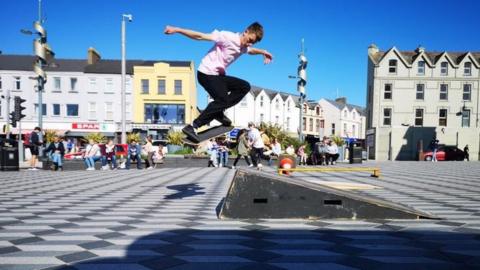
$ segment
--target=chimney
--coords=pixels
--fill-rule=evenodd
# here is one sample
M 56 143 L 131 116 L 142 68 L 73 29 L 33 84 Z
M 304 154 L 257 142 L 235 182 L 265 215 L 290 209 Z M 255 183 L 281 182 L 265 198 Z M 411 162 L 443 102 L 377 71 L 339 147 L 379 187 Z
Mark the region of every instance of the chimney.
M 97 63 L 101 58 L 100 54 L 92 47 L 91 47 L 88 49 L 87 62 L 89 65 Z
M 419 46 L 416 50 L 417 53 L 419 54 L 425 51 L 425 48 L 420 45 Z
M 341 98 L 337 98 L 336 97 L 335 102 L 340 104 L 345 105 L 347 104 L 347 98 L 345 97 L 339 97 Z
M 374 44 L 372 43 L 368 48 L 368 54 L 371 55 L 378 53 L 379 51 L 378 47 Z

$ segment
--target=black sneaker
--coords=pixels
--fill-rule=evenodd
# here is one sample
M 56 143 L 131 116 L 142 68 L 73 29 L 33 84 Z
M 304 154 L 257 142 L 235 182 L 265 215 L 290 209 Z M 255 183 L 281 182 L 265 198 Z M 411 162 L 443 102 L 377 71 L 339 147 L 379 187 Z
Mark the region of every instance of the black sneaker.
M 188 124 L 190 125 L 186 125 L 182 130 L 183 133 L 187 135 L 189 138 L 198 142 L 198 136 L 194 129 L 192 125 Z
M 222 115 L 220 116 L 215 118 L 215 120 L 216 120 L 222 124 L 224 126 L 230 126 L 232 125 L 232 121 L 222 113 Z

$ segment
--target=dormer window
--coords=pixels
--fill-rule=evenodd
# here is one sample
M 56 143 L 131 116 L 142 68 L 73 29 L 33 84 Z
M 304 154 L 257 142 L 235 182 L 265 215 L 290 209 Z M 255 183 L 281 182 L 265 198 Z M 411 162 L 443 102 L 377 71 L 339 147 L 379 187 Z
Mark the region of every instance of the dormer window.
M 448 62 L 444 61 L 446 62 L 442 62 L 441 65 L 441 75 L 445 75 L 444 76 L 448 75 Z
M 419 61 L 418 64 L 418 69 L 417 71 L 418 75 L 425 75 L 425 61 Z
M 393 60 L 389 60 L 389 73 L 394 74 L 398 73 L 397 72 L 397 62 L 399 62 L 395 59 L 391 59 Z
M 465 62 L 464 65 L 464 75 L 466 76 L 470 76 L 472 75 L 471 70 L 472 72 L 472 63 L 470 62 Z

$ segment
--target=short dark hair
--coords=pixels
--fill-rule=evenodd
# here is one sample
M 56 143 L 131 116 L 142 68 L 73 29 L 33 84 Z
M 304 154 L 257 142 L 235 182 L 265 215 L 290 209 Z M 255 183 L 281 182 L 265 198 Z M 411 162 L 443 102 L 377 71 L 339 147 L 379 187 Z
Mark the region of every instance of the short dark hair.
M 256 41 L 254 42 L 259 42 L 262 40 L 264 32 L 263 31 L 263 26 L 258 23 L 259 22 L 255 22 L 253 23 L 247 27 L 247 31 L 255 34 L 256 36 Z
M 39 127 L 35 127 L 34 130 L 41 131 L 41 128 Z

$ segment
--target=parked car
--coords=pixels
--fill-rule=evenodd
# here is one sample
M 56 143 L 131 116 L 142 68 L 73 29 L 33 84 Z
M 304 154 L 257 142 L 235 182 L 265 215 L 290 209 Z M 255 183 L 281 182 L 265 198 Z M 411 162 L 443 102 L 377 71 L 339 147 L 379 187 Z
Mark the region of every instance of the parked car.
M 450 146 L 440 145 L 437 151 L 436 156 L 436 157 L 438 161 L 463 161 L 465 158 L 465 153 L 460 149 L 455 146 Z M 424 153 L 424 157 L 425 161 L 431 161 L 433 156 L 433 151 L 428 151 Z

